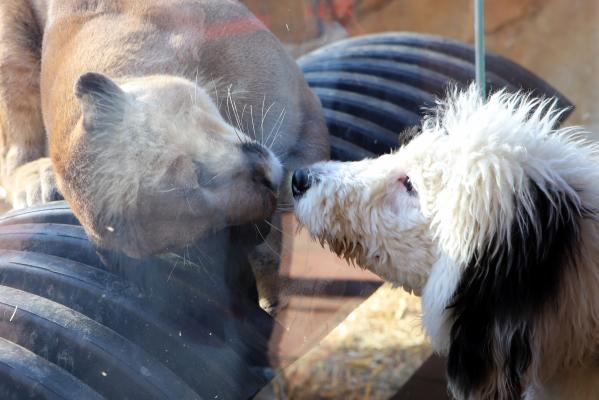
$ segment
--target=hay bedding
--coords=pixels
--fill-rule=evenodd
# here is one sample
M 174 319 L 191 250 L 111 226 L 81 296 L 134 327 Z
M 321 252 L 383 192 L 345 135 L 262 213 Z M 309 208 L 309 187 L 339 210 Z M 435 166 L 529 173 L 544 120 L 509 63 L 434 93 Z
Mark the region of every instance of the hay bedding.
M 409 378 L 432 352 L 420 327 L 420 299 L 401 290 L 384 285 L 355 310 L 316 347 L 290 366 L 281 371 L 276 379 L 255 398 L 260 400 L 273 399 L 281 400 L 288 399 L 385 399 L 393 395 Z

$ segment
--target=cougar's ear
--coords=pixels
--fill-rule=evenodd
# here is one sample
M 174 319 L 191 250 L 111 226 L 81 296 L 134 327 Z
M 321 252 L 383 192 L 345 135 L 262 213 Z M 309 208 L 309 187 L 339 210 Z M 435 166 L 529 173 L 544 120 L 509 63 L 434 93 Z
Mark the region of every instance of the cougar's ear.
M 79 101 L 81 108 L 84 128 L 89 132 L 106 129 L 122 122 L 128 100 L 128 96 L 118 85 L 105 75 L 97 73 L 90 72 L 80 76 L 75 85 L 75 95 Z

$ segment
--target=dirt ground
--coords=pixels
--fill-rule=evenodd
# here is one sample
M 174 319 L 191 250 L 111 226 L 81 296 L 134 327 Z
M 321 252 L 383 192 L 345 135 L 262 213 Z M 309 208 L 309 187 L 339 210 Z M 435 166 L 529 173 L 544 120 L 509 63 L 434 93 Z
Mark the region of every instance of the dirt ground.
M 391 396 L 401 387 L 432 352 L 422 331 L 420 323 L 420 299 L 404 291 L 385 284 L 355 310 L 314 348 L 290 366 L 281 371 L 273 383 L 262 391 L 255 399 L 262 400 L 273 399 L 282 400 L 337 399 L 341 400 L 364 399 L 385 399 Z

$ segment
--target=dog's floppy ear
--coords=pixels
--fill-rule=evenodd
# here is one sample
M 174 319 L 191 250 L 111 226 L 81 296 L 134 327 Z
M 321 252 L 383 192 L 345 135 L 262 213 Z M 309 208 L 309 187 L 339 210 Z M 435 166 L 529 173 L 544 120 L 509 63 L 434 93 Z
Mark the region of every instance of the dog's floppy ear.
M 453 317 L 448 362 L 448 375 L 451 389 L 458 398 L 467 398 L 472 395 L 487 398 L 521 398 L 523 381 L 531 362 L 533 325 L 546 307 L 559 302 L 558 292 L 561 278 L 567 268 L 575 268 L 569 260 L 578 244 L 579 226 L 582 211 L 576 192 L 570 188 L 564 190 L 547 183 L 539 184 L 530 179 L 525 195 L 514 197 L 515 216 L 508 230 L 509 237 L 492 237 L 484 250 L 476 251 L 464 267 L 462 276 L 448 308 Z

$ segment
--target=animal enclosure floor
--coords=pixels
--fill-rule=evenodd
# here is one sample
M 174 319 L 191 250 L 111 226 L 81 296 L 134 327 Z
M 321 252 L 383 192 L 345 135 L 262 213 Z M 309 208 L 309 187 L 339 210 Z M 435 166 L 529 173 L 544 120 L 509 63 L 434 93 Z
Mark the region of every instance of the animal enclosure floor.
M 450 400 L 451 398 L 447 390 L 447 384 L 445 376 L 445 366 L 446 360 L 433 354 L 413 375 L 390 400 L 419 400 L 423 399 L 432 400 Z

